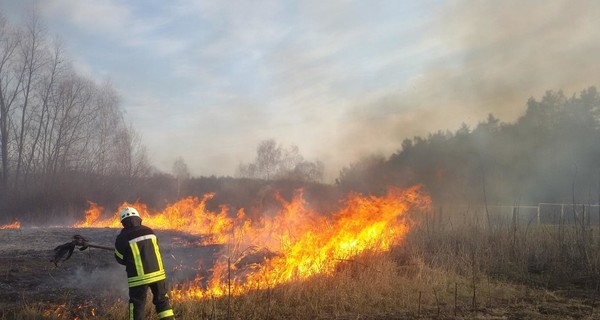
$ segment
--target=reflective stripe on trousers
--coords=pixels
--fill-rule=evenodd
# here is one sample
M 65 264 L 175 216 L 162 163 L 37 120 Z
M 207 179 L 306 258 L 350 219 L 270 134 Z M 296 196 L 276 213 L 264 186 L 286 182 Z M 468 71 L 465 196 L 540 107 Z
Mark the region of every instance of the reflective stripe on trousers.
M 155 306 L 155 309 L 160 319 L 166 319 L 171 320 L 175 319 L 173 310 L 170 304 L 168 293 L 168 289 L 165 281 L 159 281 L 147 285 L 143 285 L 129 288 L 130 304 L 130 320 L 143 320 L 145 315 L 145 310 L 146 296 L 149 287 L 151 289 L 153 297 L 152 301 Z

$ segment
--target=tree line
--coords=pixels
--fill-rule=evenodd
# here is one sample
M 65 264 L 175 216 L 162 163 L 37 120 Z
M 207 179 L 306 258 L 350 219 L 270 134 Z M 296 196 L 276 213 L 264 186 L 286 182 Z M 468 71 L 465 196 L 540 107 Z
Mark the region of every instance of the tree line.
M 529 98 L 524 114 L 513 123 L 503 123 L 492 114 L 472 128 L 465 124 L 455 131 L 439 131 L 424 137 L 416 137 L 404 140 L 399 150 L 388 157 L 368 157 L 356 162 L 341 170 L 337 185 L 345 190 L 382 194 L 389 185 L 423 184 L 436 201 L 445 203 L 460 202 L 484 203 L 489 202 L 509 204 L 547 202 L 569 202 L 597 203 L 600 199 L 600 97 L 595 87 L 590 87 L 569 97 L 561 91 L 547 91 L 541 99 Z

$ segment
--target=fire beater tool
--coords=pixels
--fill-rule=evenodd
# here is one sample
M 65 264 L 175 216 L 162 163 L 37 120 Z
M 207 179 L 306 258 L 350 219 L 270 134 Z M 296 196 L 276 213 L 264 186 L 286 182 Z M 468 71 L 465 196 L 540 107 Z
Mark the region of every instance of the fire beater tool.
M 112 247 L 102 246 L 89 243 L 87 239 L 80 235 L 74 235 L 73 240 L 64 244 L 58 246 L 53 250 L 55 251 L 53 259 L 51 260 L 57 267 L 60 260 L 65 261 L 69 259 L 77 246 L 80 251 L 82 251 L 88 248 L 95 248 L 112 251 L 116 250 Z

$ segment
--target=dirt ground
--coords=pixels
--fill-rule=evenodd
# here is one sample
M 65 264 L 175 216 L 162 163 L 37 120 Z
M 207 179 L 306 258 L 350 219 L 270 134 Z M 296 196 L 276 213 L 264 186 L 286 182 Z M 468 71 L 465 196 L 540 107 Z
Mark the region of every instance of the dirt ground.
M 93 248 L 83 251 L 75 250 L 69 260 L 59 262 L 57 267 L 51 260 L 54 254 L 54 248 L 58 245 L 71 241 L 73 235 L 78 234 L 88 239 L 90 243 L 112 247 L 120 229 L 100 228 L 81 228 L 28 228 L 0 230 L 0 310 L 9 310 L 34 304 L 53 305 L 60 305 L 67 302 L 97 308 L 104 300 L 108 305 L 119 299 L 127 301 L 127 285 L 124 267 L 117 264 L 112 251 Z M 173 231 L 156 231 L 169 281 L 174 282 L 181 282 L 194 279 L 198 275 L 207 275 L 221 247 L 216 245 L 208 246 L 199 245 L 200 238 Z

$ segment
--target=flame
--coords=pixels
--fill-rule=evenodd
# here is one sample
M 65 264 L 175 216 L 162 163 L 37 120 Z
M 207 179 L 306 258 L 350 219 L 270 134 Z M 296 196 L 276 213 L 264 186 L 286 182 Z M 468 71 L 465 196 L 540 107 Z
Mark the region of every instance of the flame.
M 42 315 L 47 318 L 50 317 L 54 317 L 59 318 L 63 317 L 66 313 L 67 308 L 65 304 L 59 304 L 61 305 L 54 306 L 50 308 L 43 311 Z
M 0 225 L 0 230 L 7 229 L 20 229 L 21 225 L 20 221 L 16 220 L 13 223 L 4 225 Z
M 308 208 L 301 195 L 296 196 L 290 203 L 285 202 L 282 210 L 272 218 L 266 216 L 259 223 L 242 225 L 234 241 L 246 244 L 238 247 L 266 246 L 270 251 L 278 252 L 272 257 L 266 259 L 250 272 L 238 268 L 238 263 L 231 264 L 231 257 L 220 259 L 213 271 L 213 275 L 206 289 L 198 285 L 179 289 L 172 292 L 173 297 L 177 300 L 199 299 L 224 295 L 230 293 L 235 295 L 259 288 L 264 288 L 287 282 L 304 280 L 316 275 L 332 274 L 340 263 L 366 252 L 384 252 L 389 250 L 392 245 L 401 243 L 413 222 L 407 214 L 412 209 L 427 209 L 430 204 L 430 198 L 422 194 L 417 186 L 406 190 L 390 189 L 385 197 L 364 196 L 353 194 L 339 211 L 328 217 L 317 213 Z
M 173 229 L 197 235 L 211 235 L 204 243 L 226 244 L 227 253 L 215 263 L 211 279 L 198 279 L 174 289 L 170 294 L 174 300 L 190 300 L 221 296 L 229 294 L 238 295 L 255 289 L 271 287 L 278 284 L 304 280 L 314 276 L 332 274 L 339 264 L 363 253 L 388 251 L 393 245 L 401 243 L 414 222 L 409 215 L 410 210 L 428 210 L 431 199 L 421 191 L 419 186 L 406 189 L 390 188 L 385 196 L 380 197 L 351 194 L 338 211 L 328 215 L 321 214 L 311 209 L 299 191 L 289 202 L 279 196 L 277 198 L 281 204 L 281 209 L 273 215 L 264 215 L 257 219 L 249 219 L 242 208 L 234 216 L 227 207 L 222 207 L 216 213 L 207 209 L 206 204 L 215 194 L 206 194 L 200 199 L 196 197 L 185 198 L 169 206 L 161 212 L 152 212 L 146 205 L 139 203 L 133 204 L 142 217 L 145 225 L 157 229 Z M 102 219 L 103 208 L 91 202 L 84 221 L 75 225 L 79 227 L 121 227 L 116 214 L 110 219 Z M 124 203 L 119 209 L 130 204 Z
M 85 212 L 85 220 L 74 224 L 73 227 L 81 228 L 94 227 L 109 227 L 116 228 L 120 226 L 119 221 L 112 218 L 103 218 L 104 208 L 93 202 L 88 201 L 89 208 Z
M 197 235 L 205 235 L 209 236 L 205 243 L 225 243 L 229 238 L 228 234 L 236 224 L 236 221 L 244 221 L 246 220 L 243 210 L 240 210 L 235 218 L 229 217 L 228 207 L 222 207 L 219 212 L 212 212 L 206 208 L 206 202 L 214 197 L 214 193 L 204 194 L 202 199 L 195 197 L 190 197 L 182 199 L 174 204 L 170 205 L 161 212 L 155 212 L 149 209 L 145 204 L 138 202 L 131 204 L 126 202 L 121 205 L 117 211 L 118 213 L 123 207 L 130 206 L 136 208 L 143 220 L 144 225 L 148 226 L 154 229 L 175 230 Z M 73 227 L 83 228 L 88 227 L 97 227 L 120 228 L 121 224 L 116 212 L 110 218 L 103 218 L 104 208 L 93 202 L 88 201 L 89 209 L 85 211 L 85 219 L 81 222 L 75 223 Z
M 84 304 L 72 305 L 68 305 L 64 303 L 58 305 L 50 306 L 41 313 L 44 318 L 61 319 L 69 319 L 76 320 L 87 319 L 96 317 L 96 310 L 94 306 L 89 302 L 85 302 Z

